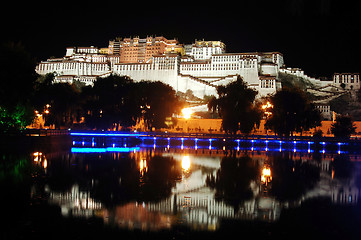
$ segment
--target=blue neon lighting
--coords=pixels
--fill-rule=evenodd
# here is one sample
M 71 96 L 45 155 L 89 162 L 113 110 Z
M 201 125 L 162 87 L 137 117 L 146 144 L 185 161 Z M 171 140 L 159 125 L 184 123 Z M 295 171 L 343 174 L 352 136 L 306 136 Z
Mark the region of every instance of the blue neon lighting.
M 71 150 L 72 153 L 97 153 L 114 152 L 129 152 L 138 151 L 141 149 L 138 147 L 130 147 L 132 148 L 126 147 L 116 147 L 98 148 L 80 148 L 75 147 L 71 148 Z
M 320 142 L 316 142 L 307 139 L 303 140 L 296 140 L 286 141 L 278 139 L 236 139 L 216 138 L 204 137 L 206 138 L 175 136 L 177 137 L 161 136 L 148 136 L 142 133 L 116 132 L 73 132 L 69 133 L 73 136 L 72 144 L 74 148 L 72 152 L 121 152 L 138 151 L 138 149 L 130 148 L 126 148 L 128 144 L 123 140 L 132 137 L 141 139 L 142 143 L 139 147 L 151 147 L 155 148 L 164 146 L 168 148 L 172 147 L 186 149 L 219 149 L 222 147 L 221 142 L 227 142 L 238 151 L 241 149 L 255 150 L 260 151 L 288 151 L 300 153 L 305 152 L 312 153 L 310 152 L 318 151 L 322 153 L 331 152 L 340 154 L 344 152 L 343 146 L 349 144 L 341 141 L 331 142 L 324 141 Z M 110 142 L 107 140 L 98 140 L 97 137 L 108 137 L 113 140 L 117 137 L 123 137 L 122 141 Z M 317 148 L 319 143 L 320 150 Z

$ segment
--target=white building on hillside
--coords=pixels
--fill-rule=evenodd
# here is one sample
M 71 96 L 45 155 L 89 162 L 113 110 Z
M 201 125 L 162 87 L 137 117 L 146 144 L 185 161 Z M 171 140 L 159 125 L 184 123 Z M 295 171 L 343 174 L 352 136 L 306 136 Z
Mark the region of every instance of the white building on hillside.
M 100 50 L 96 47 L 93 46 L 89 47 L 70 47 L 66 48 L 66 57 L 70 57 L 77 54 L 99 54 L 100 52 Z
M 157 81 L 161 81 L 172 86 L 177 91 L 185 92 L 189 89 L 192 90 L 194 95 L 201 98 L 205 95 L 216 95 L 216 86 L 220 85 L 224 85 L 236 80 L 240 75 L 248 85 L 258 91 L 260 95 L 266 95 L 274 92 L 281 86 L 277 81 L 277 77 L 280 66 L 278 65 L 283 62 L 282 54 L 275 52 L 272 53 L 250 53 L 212 54 L 210 59 L 195 60 L 192 56 L 185 56 L 181 57 L 176 54 L 168 54 L 153 56 L 151 63 L 120 63 L 114 65 L 113 72 L 122 76 L 128 76 L 137 81 L 146 80 Z
M 359 74 L 350 75 L 340 74 L 335 74 L 333 81 L 323 81 L 308 76 L 299 68 L 285 68 L 283 54 L 276 52 L 225 53 L 226 45 L 220 41 L 196 41 L 192 44 L 185 45 L 182 51 L 183 45 L 178 44 L 176 40 L 169 40 L 171 44 L 176 44 L 177 50 L 168 49 L 159 42 L 156 36 L 154 46 L 150 43 L 148 52 L 144 53 L 148 61 L 134 61 L 124 60 L 127 56 L 132 59 L 139 55 L 139 49 L 129 51 L 128 55 L 122 55 L 113 51 L 102 51 L 95 47 L 71 47 L 66 49 L 66 54 L 63 58 L 49 59 L 38 64 L 35 71 L 39 74 L 55 73 L 57 81 L 62 82 L 82 81 L 86 84 L 93 84 L 96 78 L 109 76 L 111 74 L 116 74 L 122 76 L 128 76 L 136 81 L 146 80 L 163 82 L 170 85 L 177 91 L 185 92 L 191 89 L 196 97 L 202 98 L 206 95 L 216 95 L 216 86 L 224 85 L 236 80 L 239 75 L 248 85 L 258 91 L 260 97 L 273 93 L 282 86 L 278 78 L 280 72 L 302 77 L 320 87 L 344 83 L 348 89 L 360 89 Z M 100 54 L 109 52 L 113 54 Z M 109 44 L 110 48 L 115 46 Z M 162 37 L 158 39 L 166 39 Z
M 194 59 L 199 60 L 210 59 L 212 55 L 217 54 L 222 54 L 226 52 L 226 46 L 223 42 L 219 41 L 207 41 L 201 40 L 203 41 L 197 41 L 196 39 L 195 43 L 191 44 L 187 44 L 185 47 L 185 53 L 186 55 L 194 57 Z
M 182 56 L 177 53 L 168 53 L 153 55 L 148 62 L 129 63 L 120 61 L 119 55 L 112 55 L 100 54 L 99 48 L 91 47 L 73 47 L 67 48 L 65 58 L 49 59 L 38 64 L 36 70 L 38 74 L 55 73 L 57 82 L 71 82 L 78 79 L 86 84 L 93 84 L 97 77 L 104 77 L 110 74 L 117 74 L 121 76 L 128 76 L 136 81 L 146 80 L 155 81 L 161 81 L 171 86 L 177 91 L 185 92 L 189 89 L 192 90 L 194 95 L 203 98 L 204 95 L 216 95 L 216 87 L 219 85 L 224 85 L 236 80 L 240 75 L 248 85 L 258 91 L 260 95 L 266 95 L 274 92 L 281 86 L 277 79 L 278 73 L 283 64 L 283 58 L 282 54 L 277 52 L 261 53 L 256 52 L 252 53 L 225 53 L 225 45 L 219 41 L 196 41 L 188 51 L 191 51 L 189 55 Z
M 360 78 L 359 73 L 335 73 L 333 76 L 333 82 L 335 86 L 336 86 L 342 87 L 342 83 L 344 87 L 346 89 L 351 89 L 357 90 L 355 89 L 360 89 L 361 84 L 360 83 Z

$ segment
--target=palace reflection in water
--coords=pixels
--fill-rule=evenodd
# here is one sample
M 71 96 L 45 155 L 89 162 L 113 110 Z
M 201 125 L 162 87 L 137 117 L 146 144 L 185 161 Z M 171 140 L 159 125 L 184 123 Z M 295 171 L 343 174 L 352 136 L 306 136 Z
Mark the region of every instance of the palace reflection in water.
M 173 148 L 168 146 L 147 148 L 137 147 L 129 147 L 122 141 L 122 147 L 112 146 L 104 146 L 104 150 L 88 148 L 97 144 L 93 137 L 91 143 L 73 142 L 75 151 L 55 153 L 32 152 L 33 163 L 43 168 L 43 176 L 46 180 L 32 185 L 31 198 L 44 198 L 49 204 L 59 206 L 64 217 L 102 218 L 106 224 L 128 229 L 157 230 L 170 228 L 175 225 L 184 225 L 203 230 L 217 230 L 222 220 L 229 219 L 253 221 L 257 220 L 273 222 L 278 220 L 283 209 L 297 208 L 305 201 L 322 197 L 327 198 L 334 204 L 355 205 L 359 197 L 359 175 L 360 163 L 351 159 L 350 155 L 305 152 L 235 151 L 225 151 L 209 147 L 202 149 L 182 146 Z

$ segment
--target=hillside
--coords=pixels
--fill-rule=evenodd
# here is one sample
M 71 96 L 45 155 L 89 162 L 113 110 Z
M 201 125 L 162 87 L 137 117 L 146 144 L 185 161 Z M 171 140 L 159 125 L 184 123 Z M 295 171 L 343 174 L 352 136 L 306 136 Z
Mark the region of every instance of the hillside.
M 330 109 L 338 114 L 343 114 L 352 116 L 354 120 L 361 120 L 361 103 L 359 99 L 361 96 L 361 91 L 357 90 L 345 90 L 341 88 L 330 85 L 320 87 L 307 80 L 306 79 L 288 74 L 281 73 L 279 76 L 283 87 L 296 87 L 301 89 L 306 92 L 307 96 L 316 104 L 325 104 L 330 105 Z M 360 97 L 357 96 L 360 95 Z

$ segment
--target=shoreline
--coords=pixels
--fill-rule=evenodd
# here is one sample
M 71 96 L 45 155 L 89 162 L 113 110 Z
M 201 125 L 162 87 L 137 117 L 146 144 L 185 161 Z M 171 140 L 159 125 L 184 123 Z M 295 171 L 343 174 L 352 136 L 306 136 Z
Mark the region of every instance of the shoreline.
M 90 136 L 94 135 L 95 136 L 111 136 L 115 137 L 119 134 L 119 137 L 145 137 L 178 138 L 189 138 L 208 139 L 206 138 L 219 139 L 234 140 L 238 139 L 245 140 L 264 140 L 287 141 L 302 141 L 325 142 L 344 142 L 351 143 L 349 142 L 361 143 L 361 138 L 354 137 L 348 138 L 324 137 L 303 136 L 281 137 L 276 135 L 254 134 L 248 136 L 241 134 L 236 134 L 210 133 L 189 133 L 167 132 L 135 132 L 113 131 L 109 131 L 83 130 L 81 131 L 71 131 L 70 135 L 76 135 L 80 136 L 82 134 Z
M 0 134 L 0 146 L 4 144 L 14 143 L 14 141 L 19 141 L 22 143 L 27 144 L 35 142 L 40 142 L 49 139 L 65 139 L 70 138 L 76 135 L 79 136 L 99 136 L 122 137 L 145 137 L 178 138 L 193 138 L 204 139 L 209 138 L 216 139 L 237 140 L 235 139 L 248 140 L 271 140 L 288 142 L 289 141 L 302 141 L 325 142 L 334 142 L 361 143 L 361 138 L 356 137 L 344 138 L 340 138 L 325 136 L 320 137 L 306 136 L 299 136 L 281 137 L 276 135 L 256 134 L 245 135 L 241 134 L 210 133 L 196 133 L 174 132 L 160 132 L 155 131 L 145 132 L 113 131 L 87 130 L 57 130 L 35 129 L 30 129 L 30 131 L 25 131 L 20 133 L 4 134 Z
M 38 136 L 28 136 L 21 134 L 15 135 L 0 135 L 0 149 L 5 149 L 11 151 L 16 151 L 20 149 L 23 149 L 35 151 L 44 150 L 53 151 L 62 150 L 66 150 L 70 149 L 72 138 L 70 135 L 60 135 Z

